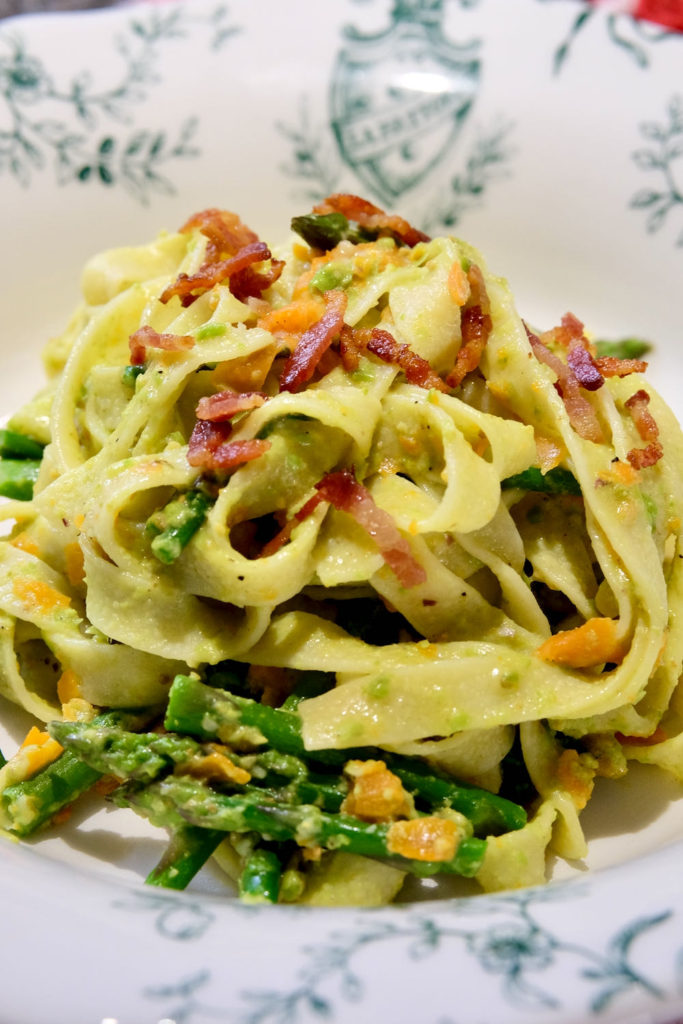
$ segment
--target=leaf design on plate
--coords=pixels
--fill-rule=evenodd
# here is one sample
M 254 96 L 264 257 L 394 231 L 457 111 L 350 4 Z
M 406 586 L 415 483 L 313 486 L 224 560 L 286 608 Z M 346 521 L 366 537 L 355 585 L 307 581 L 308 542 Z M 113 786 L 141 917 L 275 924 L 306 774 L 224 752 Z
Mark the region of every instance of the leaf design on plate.
M 176 189 L 165 171 L 175 161 L 196 158 L 200 152 L 193 140 L 199 124 L 197 116 L 184 119 L 173 135 L 162 129 L 135 129 L 126 136 L 121 134 L 120 125 L 134 125 L 153 89 L 163 85 L 162 57 L 170 46 L 178 46 L 198 27 L 209 28 L 209 48 L 216 50 L 242 30 L 231 22 L 227 7 L 221 5 L 203 16 L 187 6 L 152 11 L 129 20 L 124 31 L 113 41 L 124 66 L 117 79 L 100 85 L 104 70 L 85 68 L 73 74 L 69 82 L 62 83 L 49 71 L 45 61 L 29 51 L 22 39 L 0 33 L 0 113 L 7 127 L 0 134 L 0 175 L 7 172 L 26 188 L 37 172 L 44 172 L 51 162 L 58 184 L 98 184 L 109 188 L 121 185 L 139 202 L 146 204 L 154 193 L 173 194 Z

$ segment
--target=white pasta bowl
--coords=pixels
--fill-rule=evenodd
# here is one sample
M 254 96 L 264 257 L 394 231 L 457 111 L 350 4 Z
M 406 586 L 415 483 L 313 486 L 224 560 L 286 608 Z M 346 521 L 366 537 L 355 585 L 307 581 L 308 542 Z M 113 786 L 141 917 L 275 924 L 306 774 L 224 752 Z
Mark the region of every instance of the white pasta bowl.
M 653 342 L 648 377 L 679 417 L 683 415 L 680 289 L 683 272 L 683 38 L 618 14 L 606 14 L 571 0 L 396 0 L 338 0 L 334 3 L 190 0 L 185 3 L 125 5 L 103 13 L 34 16 L 0 21 L 0 178 L 5 246 L 2 283 L 2 414 L 7 417 L 42 385 L 41 349 L 63 329 L 79 297 L 80 271 L 89 257 L 103 249 L 146 242 L 207 206 L 234 210 L 269 243 L 286 238 L 291 218 L 332 192 L 358 193 L 429 232 L 461 235 L 483 252 L 492 271 L 507 278 L 521 314 L 531 324 L 549 328 L 571 310 L 600 338 L 642 337 Z M 620 782 L 603 781 L 583 817 L 590 853 L 580 864 L 552 864 L 550 884 L 496 895 L 432 899 L 426 887 L 414 903 L 375 910 L 250 907 L 239 904 L 209 868 L 182 894 L 141 885 L 164 841 L 125 812 L 85 808 L 62 830 L 21 845 L 3 837 L 0 854 L 4 927 L 13 944 L 5 956 L 0 1017 L 13 1024 L 56 1024 L 237 1021 L 247 1024 L 333 1020 L 498 1024 L 602 1021 L 670 1023 L 683 1014 L 683 805 L 680 786 L 653 768 L 642 767 Z M 11 754 L 28 720 L 4 701 L 0 706 L 0 748 Z

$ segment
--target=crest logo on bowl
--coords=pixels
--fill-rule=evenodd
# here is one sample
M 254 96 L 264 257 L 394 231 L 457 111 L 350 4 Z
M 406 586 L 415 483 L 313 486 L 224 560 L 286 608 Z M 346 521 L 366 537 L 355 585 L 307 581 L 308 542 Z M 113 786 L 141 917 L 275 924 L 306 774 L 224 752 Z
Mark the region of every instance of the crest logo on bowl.
M 351 27 L 345 30 L 346 44 L 338 56 L 331 87 L 331 123 L 342 158 L 369 189 L 387 202 L 393 201 L 422 181 L 426 174 L 444 159 L 454 142 L 476 98 L 481 71 L 480 40 L 454 44 L 444 36 L 442 25 L 444 0 L 395 0 L 390 26 L 382 32 L 368 36 Z

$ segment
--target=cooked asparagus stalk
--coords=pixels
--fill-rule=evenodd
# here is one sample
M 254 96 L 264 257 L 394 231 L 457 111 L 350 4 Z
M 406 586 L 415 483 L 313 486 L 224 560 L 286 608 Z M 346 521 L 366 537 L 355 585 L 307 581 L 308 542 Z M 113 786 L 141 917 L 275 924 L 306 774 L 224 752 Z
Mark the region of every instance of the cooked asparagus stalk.
M 281 751 L 318 765 L 341 767 L 350 759 L 381 758 L 402 781 L 408 791 L 421 798 L 431 807 L 448 806 L 466 816 L 472 823 L 475 833 L 482 835 L 495 834 L 522 827 L 526 821 L 526 813 L 522 807 L 487 791 L 459 783 L 415 758 L 407 758 L 368 748 L 339 750 L 305 750 L 301 734 L 298 714 L 268 707 L 251 700 L 208 687 L 192 676 L 178 675 L 175 679 L 170 691 L 165 723 L 167 729 L 208 739 L 217 737 L 227 742 L 241 729 L 252 729 L 252 739 L 258 739 Z
M 103 773 L 81 759 L 78 754 L 66 749 L 58 758 L 29 779 L 7 786 L 0 794 L 0 822 L 4 828 L 21 837 L 30 835 L 47 822 L 57 813 L 94 785 Z M 143 710 L 127 712 L 119 711 L 107 712 L 97 717 L 92 723 L 105 727 L 137 728 L 150 720 L 151 712 Z
M 194 489 L 180 495 L 150 517 L 146 525 L 147 532 L 152 535 L 151 548 L 156 557 L 164 564 L 170 564 L 178 558 L 183 550 L 202 524 L 210 507 L 213 503 L 213 499 L 201 489 Z
M 486 848 L 486 840 L 465 836 L 455 846 L 454 853 L 445 860 L 423 860 L 396 853 L 391 833 L 404 822 L 384 823 L 366 822 L 347 814 L 331 814 L 314 805 L 271 802 L 259 791 L 230 795 L 218 793 L 201 782 L 187 777 L 170 776 L 146 786 L 132 783 L 120 788 L 112 796 L 117 803 L 136 807 L 157 823 L 163 823 L 167 815 L 176 820 L 178 815 L 192 825 L 227 832 L 255 832 L 272 841 L 294 841 L 303 846 L 317 846 L 330 850 L 339 850 L 371 857 L 386 859 L 419 876 L 427 876 L 444 872 L 473 877 L 481 865 Z

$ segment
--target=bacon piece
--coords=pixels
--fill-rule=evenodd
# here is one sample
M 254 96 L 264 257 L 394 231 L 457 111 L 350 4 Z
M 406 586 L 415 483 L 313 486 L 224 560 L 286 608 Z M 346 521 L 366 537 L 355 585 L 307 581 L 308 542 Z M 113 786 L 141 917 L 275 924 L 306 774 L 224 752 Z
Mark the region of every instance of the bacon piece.
M 427 360 L 417 354 L 406 344 L 400 344 L 389 332 L 375 327 L 371 332 L 366 346 L 368 351 L 374 354 L 387 363 L 398 365 L 403 371 L 409 383 L 428 389 L 435 389 L 446 392 L 450 389 L 433 369 Z
M 149 325 L 144 325 L 129 336 L 130 358 L 132 365 L 142 365 L 145 360 L 147 348 L 151 347 L 169 351 L 185 351 L 191 349 L 195 343 L 194 337 L 187 335 L 182 336 L 170 333 L 159 333 Z
M 371 352 L 384 362 L 399 366 L 410 383 L 429 389 L 436 389 L 446 392 L 450 389 L 432 368 L 428 361 L 413 351 L 408 344 L 399 343 L 389 332 L 379 328 L 369 329 L 352 329 L 345 325 L 340 337 L 339 349 L 344 367 L 349 373 L 358 368 L 360 353 L 364 350 Z
M 196 409 L 196 415 L 199 420 L 218 422 L 229 420 L 238 413 L 260 407 L 265 403 L 267 396 L 261 392 L 236 392 L 227 390 L 209 396 L 205 396 L 200 399 Z
M 226 424 L 215 424 L 208 421 L 198 421 L 190 438 L 187 458 L 190 465 L 204 469 L 226 471 L 259 457 L 271 447 L 271 442 L 263 439 L 228 440 L 229 428 Z M 222 426 L 225 431 L 219 431 Z
M 171 288 L 180 290 L 166 290 L 163 295 L 179 294 L 183 305 L 188 306 L 196 299 L 195 290 L 204 291 L 228 276 L 232 293 L 241 301 L 258 297 L 280 277 L 285 261 L 273 260 L 269 269 L 257 272 L 249 265 L 234 267 L 226 274 L 224 270 L 229 259 L 241 255 L 252 246 L 261 246 L 259 259 L 251 259 L 250 263 L 271 258 L 270 253 L 254 232 L 244 224 L 236 214 L 214 208 L 209 208 L 192 216 L 180 230 L 185 232 L 197 228 L 207 237 L 205 259 L 197 274 L 189 278 L 182 274 Z M 195 282 L 191 288 L 187 284 L 188 279 Z M 161 301 L 169 301 L 162 296 Z
M 360 356 L 363 347 L 359 337 L 360 333 L 357 329 L 353 329 L 347 325 L 344 325 L 340 334 L 339 343 L 339 352 L 344 369 L 350 374 L 359 368 Z
M 270 267 L 259 271 L 250 266 L 230 276 L 230 290 L 236 298 L 243 302 L 250 298 L 257 298 L 279 278 L 285 266 L 285 261 L 271 258 Z
M 335 193 L 313 207 L 313 212 L 317 214 L 339 213 L 371 231 L 378 230 L 398 237 L 406 246 L 413 247 L 419 242 L 430 241 L 429 236 L 415 228 L 405 219 L 397 215 L 391 215 L 363 198 L 353 194 Z
M 547 333 L 556 343 L 568 348 L 572 342 L 586 342 L 583 324 L 573 313 L 569 312 L 561 318 L 561 325 L 552 329 Z
M 636 469 L 648 468 L 660 460 L 663 454 L 663 449 L 659 439 L 659 431 L 657 423 L 647 407 L 650 401 L 650 396 L 644 389 L 640 389 L 625 402 L 625 406 L 632 418 L 640 436 L 646 443 L 644 448 L 633 448 L 627 454 L 628 462 Z
M 657 424 L 648 408 L 651 396 L 643 389 L 639 389 L 624 403 L 629 412 L 643 441 L 649 442 L 657 440 L 659 433 Z
M 656 464 L 663 457 L 663 449 L 659 440 L 648 444 L 643 448 L 633 448 L 627 454 L 627 458 L 630 464 L 637 470 L 647 468 Z
M 384 510 L 378 507 L 367 489 L 357 481 L 353 473 L 346 469 L 328 474 L 316 484 L 316 489 L 323 499 L 330 502 L 337 510 L 347 512 L 375 541 L 386 563 L 392 570 L 404 588 L 411 587 L 426 582 L 426 571 L 415 558 L 406 540 L 400 533 L 392 517 Z
M 584 330 L 584 324 L 570 311 L 563 316 L 560 325 L 544 333 L 541 337 L 541 342 L 550 344 L 554 343 L 568 349 L 567 362 L 574 374 L 580 386 L 587 390 L 594 391 L 599 389 L 604 383 L 603 377 L 594 357 Z
M 594 362 L 598 369 L 604 377 L 623 377 L 633 373 L 643 373 L 647 370 L 648 364 L 646 361 L 638 359 L 622 359 L 611 356 L 597 357 Z
M 325 498 L 317 491 L 285 524 L 279 532 L 265 544 L 260 553 L 260 557 L 267 557 L 273 555 L 278 551 L 290 540 L 293 530 L 310 515 Z
M 264 439 L 245 439 L 237 440 L 220 445 L 213 454 L 211 468 L 223 470 L 231 469 L 247 462 L 255 460 L 271 448 L 271 441 Z
M 490 314 L 490 303 L 483 276 L 479 267 L 473 264 L 469 268 L 467 275 L 470 291 L 461 314 L 461 325 L 462 343 L 457 355 L 455 365 L 446 378 L 446 382 L 450 388 L 457 388 L 468 373 L 477 368 L 492 329 L 492 322 Z
M 179 274 L 176 280 L 163 291 L 160 297 L 161 303 L 166 303 L 175 295 L 180 297 L 183 305 L 187 306 L 196 300 L 199 295 L 225 280 L 243 271 L 254 263 L 270 259 L 271 253 L 266 244 L 259 240 L 242 247 L 234 256 L 211 263 L 205 263 L 194 275 Z
M 214 453 L 219 446 L 227 441 L 231 432 L 231 427 L 229 423 L 212 423 L 211 421 L 199 420 L 194 427 L 188 443 L 188 464 L 195 466 L 203 466 L 207 458 Z
M 579 383 L 572 369 L 556 355 L 525 325 L 532 350 L 538 360 L 551 368 L 556 375 L 555 387 L 564 402 L 572 427 L 583 438 L 601 444 L 604 438 L 596 413 L 590 403 L 580 392 Z
M 311 379 L 320 360 L 333 341 L 342 331 L 347 303 L 347 296 L 342 290 L 331 290 L 325 293 L 326 310 L 322 317 L 301 336 L 295 349 L 286 361 L 280 379 L 280 390 L 293 392 Z
M 180 232 L 188 232 L 196 228 L 208 238 L 206 250 L 205 262 L 215 263 L 222 255 L 233 255 L 248 244 L 259 241 L 258 236 L 242 222 L 236 214 L 215 208 L 210 208 L 199 212 L 190 217 L 181 228 Z
M 574 373 L 579 385 L 588 391 L 595 391 L 604 385 L 604 379 L 591 354 L 581 343 L 573 343 L 567 354 L 567 363 Z

